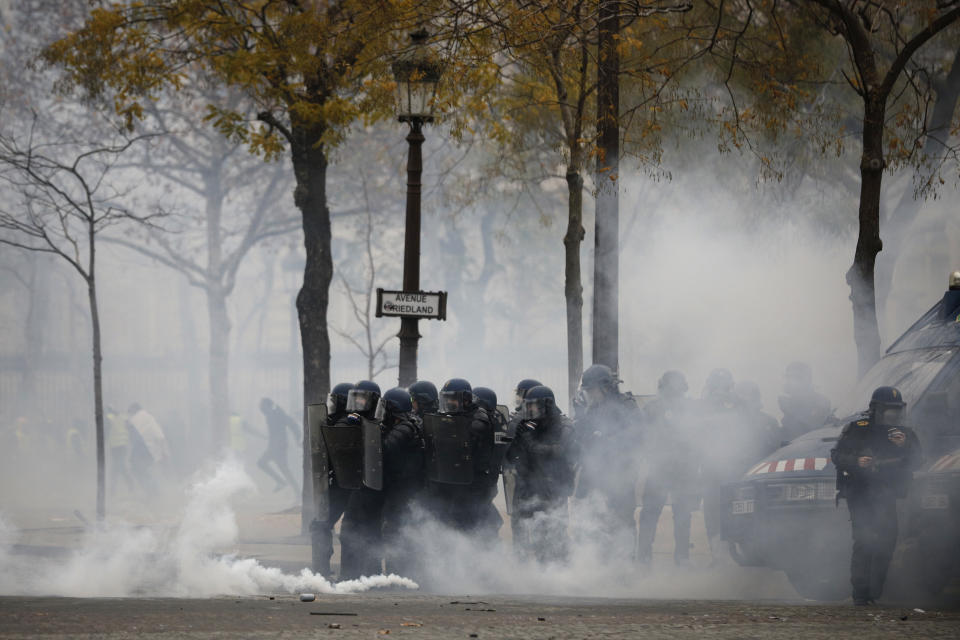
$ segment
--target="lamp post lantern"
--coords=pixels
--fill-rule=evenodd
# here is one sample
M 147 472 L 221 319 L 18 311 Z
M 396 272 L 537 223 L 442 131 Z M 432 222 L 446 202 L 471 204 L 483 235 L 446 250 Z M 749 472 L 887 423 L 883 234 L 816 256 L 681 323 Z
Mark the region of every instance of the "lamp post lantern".
M 396 59 L 392 67 L 397 86 L 396 92 L 398 121 L 410 124 L 410 131 L 406 138 L 409 146 L 407 168 L 408 175 L 406 205 L 403 280 L 403 292 L 417 293 L 420 287 L 419 278 L 421 211 L 421 190 L 423 125 L 433 121 L 434 98 L 442 70 L 441 66 L 426 43 L 428 34 L 426 30 L 421 29 L 411 34 L 412 45 Z M 399 335 L 400 340 L 399 363 L 399 385 L 407 387 L 417 380 L 417 349 L 420 336 L 417 317 L 402 317 Z

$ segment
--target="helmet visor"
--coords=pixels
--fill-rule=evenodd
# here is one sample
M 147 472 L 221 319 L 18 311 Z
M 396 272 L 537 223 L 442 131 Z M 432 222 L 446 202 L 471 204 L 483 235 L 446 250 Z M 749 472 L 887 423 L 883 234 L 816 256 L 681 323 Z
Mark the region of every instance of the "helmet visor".
M 386 403 L 382 397 L 378 402 L 374 418 L 377 421 L 382 421 L 386 414 L 387 410 Z
M 879 420 L 880 424 L 888 426 L 903 426 L 905 414 L 904 407 L 900 406 L 887 406 L 881 408 L 879 412 Z
M 515 407 L 518 412 L 522 409 L 524 397 L 524 392 L 518 389 L 515 396 Z
M 466 410 L 468 403 L 465 396 L 470 392 L 460 391 L 448 391 L 439 393 L 439 407 L 440 413 L 457 413 Z
M 548 411 L 547 402 L 545 398 L 536 398 L 532 399 L 524 400 L 521 415 L 522 419 L 527 420 L 537 420 L 546 416 Z
M 359 389 L 354 389 L 349 392 L 347 401 L 346 410 L 352 412 L 356 412 L 361 413 L 366 412 L 372 409 L 375 395 L 372 391 Z

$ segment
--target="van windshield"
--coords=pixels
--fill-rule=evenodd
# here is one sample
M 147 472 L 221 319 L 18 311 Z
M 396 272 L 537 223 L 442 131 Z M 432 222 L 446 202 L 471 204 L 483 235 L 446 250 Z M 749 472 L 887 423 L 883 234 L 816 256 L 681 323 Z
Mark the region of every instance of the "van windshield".
M 909 409 L 913 406 L 943 367 L 956 352 L 957 348 L 944 348 L 909 351 L 888 355 L 870 369 L 857 386 L 856 390 L 840 401 L 835 415 L 841 419 L 867 409 L 870 397 L 874 389 L 881 386 L 894 386 L 900 390 Z

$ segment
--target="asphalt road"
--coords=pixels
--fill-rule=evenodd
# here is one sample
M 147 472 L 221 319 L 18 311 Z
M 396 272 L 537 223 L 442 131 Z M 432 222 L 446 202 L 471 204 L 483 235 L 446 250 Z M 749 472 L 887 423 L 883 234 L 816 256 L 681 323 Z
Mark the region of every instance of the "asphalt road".
M 564 638 L 783 638 L 808 640 L 846 638 L 956 638 L 960 633 L 960 611 L 927 611 L 882 607 L 856 608 L 849 605 L 816 605 L 779 602 L 573 599 L 501 596 L 456 597 L 402 593 L 370 593 L 356 596 L 323 596 L 308 604 L 291 595 L 209 599 L 93 598 L 89 599 L 18 597 L 0 597 L 0 638 L 129 638 L 147 636 L 154 640 L 234 638 L 380 638 L 397 636 L 417 639 L 500 638 L 537 639 Z

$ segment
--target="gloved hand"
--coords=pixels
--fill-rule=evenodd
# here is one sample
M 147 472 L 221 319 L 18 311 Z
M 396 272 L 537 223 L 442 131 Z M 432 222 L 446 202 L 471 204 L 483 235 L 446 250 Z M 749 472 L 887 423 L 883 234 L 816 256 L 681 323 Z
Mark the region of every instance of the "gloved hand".
M 518 436 L 525 433 L 530 433 L 536 430 L 536 423 L 532 421 L 525 421 L 520 423 L 517 427 L 517 434 Z

